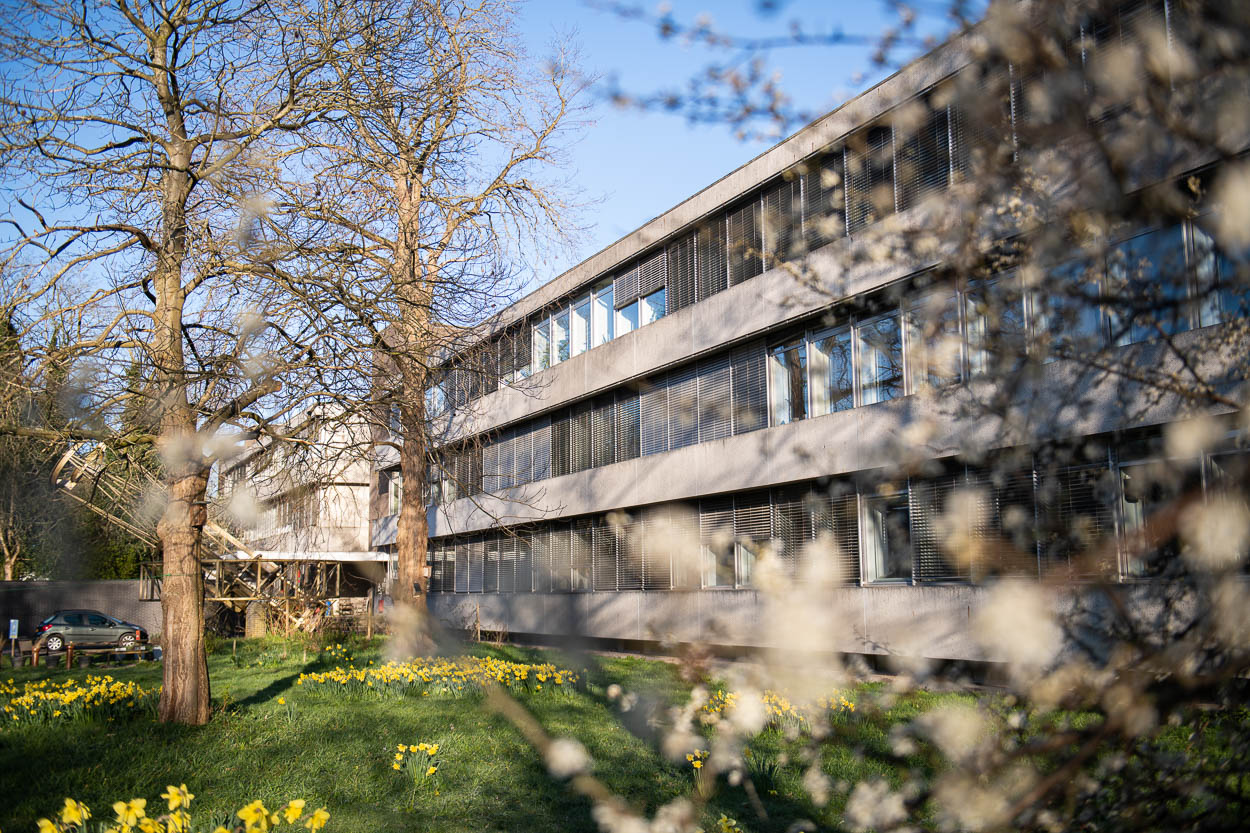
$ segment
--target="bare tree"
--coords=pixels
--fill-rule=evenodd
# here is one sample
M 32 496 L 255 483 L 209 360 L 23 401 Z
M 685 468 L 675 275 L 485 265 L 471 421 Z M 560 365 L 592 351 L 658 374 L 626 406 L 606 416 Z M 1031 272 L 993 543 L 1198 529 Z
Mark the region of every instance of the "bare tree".
M 209 716 L 209 684 L 203 639 L 202 578 L 197 554 L 213 462 L 232 449 L 238 431 L 260 431 L 298 406 L 311 388 L 292 382 L 317 362 L 319 320 L 281 280 L 283 252 L 255 238 L 267 206 L 262 195 L 287 158 L 279 137 L 303 129 L 317 117 L 323 71 L 336 46 L 291 29 L 290 21 L 315 17 L 319 9 L 298 3 L 172 2 L 136 3 L 123 0 L 111 6 L 33 1 L 16 10 L 0 41 L 5 66 L 0 101 L 0 164 L 8 192 L 17 195 L 6 219 L 4 294 L 22 314 L 18 336 L 39 374 L 64 372 L 66 424 L 33 432 L 47 440 L 81 442 L 106 448 L 111 466 L 153 442 L 159 450 L 162 494 L 149 496 L 163 558 L 164 684 L 159 714 L 162 720 L 202 724 Z
M 448 417 L 427 411 L 426 393 L 440 382 L 436 369 L 492 322 L 495 311 L 518 290 L 521 258 L 566 237 L 571 207 L 560 167 L 562 146 L 577 117 L 581 87 L 565 47 L 545 63 L 534 61 L 519 42 L 511 6 L 492 0 L 464 3 L 430 0 L 412 3 L 374 0 L 351 10 L 374 23 L 355 43 L 350 58 L 335 65 L 338 121 L 319 133 L 312 179 L 288 197 L 325 243 L 315 258 L 317 272 L 304 280 L 321 285 L 373 335 L 375 424 L 378 446 L 398 447 L 404 486 L 398 525 L 398 599 L 423 605 L 427 541 L 428 467 L 433 460 L 432 439 L 447 434 Z M 498 367 L 465 367 L 469 373 L 496 379 Z

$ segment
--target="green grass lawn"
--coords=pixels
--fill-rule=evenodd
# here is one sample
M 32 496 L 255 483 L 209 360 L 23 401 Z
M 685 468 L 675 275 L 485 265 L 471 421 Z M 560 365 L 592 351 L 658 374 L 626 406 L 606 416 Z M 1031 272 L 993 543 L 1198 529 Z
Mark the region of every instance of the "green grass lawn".
M 309 810 L 324 806 L 331 812 L 329 831 L 596 831 L 588 802 L 548 775 L 539 756 L 507 721 L 484 708 L 480 695 L 407 697 L 321 692 L 295 684 L 301 674 L 346 665 L 346 660 L 273 640 L 241 643 L 235 657 L 228 642 L 209 656 L 215 717 L 204 727 L 163 726 L 146 715 L 107 723 L 95 720 L 5 725 L 0 739 L 0 830 L 33 832 L 37 817 L 53 815 L 68 795 L 92 806 L 96 820 L 108 820 L 114 800 L 145 797 L 151 809 L 164 810 L 159 795 L 168 784 L 186 783 L 196 797 L 192 807 L 196 826 L 209 829 L 255 798 L 274 811 L 292 797 L 306 799 Z M 673 663 L 626 657 L 567 658 L 553 651 L 475 645 L 472 653 L 523 662 L 554 662 L 582 675 L 575 690 L 521 694 L 519 699 L 552 735 L 577 737 L 594 758 L 594 775 L 636 807 L 649 812 L 677 797 L 696 794 L 690 764 L 666 760 L 647 716 L 683 699 L 689 688 Z M 722 812 L 738 819 L 746 830 L 783 829 L 800 817 L 833 826 L 846 796 L 836 793 L 827 808 L 813 807 L 801 786 L 804 765 L 785 756 L 794 743 L 780 730 L 768 730 L 751 742 L 752 754 L 767 765 L 759 772 L 768 822 L 761 821 L 740 789 L 721 783 L 703 810 L 708 830 Z M 878 771 L 897 783 L 903 778 L 873 753 L 887 751 L 889 727 L 940 701 L 961 697 L 915 691 L 871 719 L 852 716 L 840 727 L 848 742 L 825 745 L 824 771 L 835 781 L 850 783 Z M 397 744 L 439 743 L 439 773 L 414 802 L 406 775 L 391 768 Z M 148 665 L 90 670 L 153 687 L 160 683 L 160 666 Z M 82 679 L 88 670 L 41 669 L 0 673 L 0 680 Z M 349 647 L 355 666 L 382 662 L 382 643 Z M 638 706 L 623 712 L 607 696 L 611 683 L 642 696 Z M 844 693 L 854 701 L 883 695 L 882 686 L 860 686 Z

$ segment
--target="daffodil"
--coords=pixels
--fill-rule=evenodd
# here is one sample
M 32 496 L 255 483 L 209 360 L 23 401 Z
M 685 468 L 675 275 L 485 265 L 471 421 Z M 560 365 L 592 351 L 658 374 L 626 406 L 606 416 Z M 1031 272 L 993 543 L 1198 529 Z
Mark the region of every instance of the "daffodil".
M 287 804 L 283 811 L 283 814 L 289 824 L 294 824 L 298 818 L 302 815 L 306 802 L 302 799 L 294 799 Z
M 91 816 L 89 809 L 86 805 L 76 801 L 71 798 L 66 798 L 64 807 L 61 812 L 61 821 L 67 825 L 83 825 Z
M 176 810 L 182 807 L 187 807 L 194 798 L 194 794 L 190 793 L 185 783 L 176 787 L 172 785 L 168 785 L 165 792 L 160 796 L 168 801 L 168 810 Z
M 116 814 L 117 821 L 122 825 L 128 827 L 134 827 L 140 818 L 145 816 L 146 799 L 140 798 L 135 798 L 127 802 L 118 801 L 111 805 Z
M 285 699 L 281 697 L 280 696 L 276 702 L 280 705 L 285 705 L 286 703 Z
M 55 823 L 46 818 L 37 819 L 38 833 L 59 833 L 60 829 Z
M 408 746 L 404 744 L 398 744 L 397 748 L 400 753 L 407 752 Z
M 139 820 L 138 826 L 141 833 L 164 833 L 164 827 L 154 818 L 146 817 Z
M 318 808 L 309 818 L 305 823 L 305 827 L 311 831 L 317 831 L 324 827 L 326 823 L 329 819 L 330 815 L 324 808 Z
M 255 800 L 239 810 L 237 814 L 239 818 L 243 820 L 247 831 L 257 830 L 266 833 L 272 825 L 269 812 L 260 800 Z
M 393 762 L 392 764 L 392 768 L 397 771 L 402 769 L 401 768 L 401 764 L 397 762 Z

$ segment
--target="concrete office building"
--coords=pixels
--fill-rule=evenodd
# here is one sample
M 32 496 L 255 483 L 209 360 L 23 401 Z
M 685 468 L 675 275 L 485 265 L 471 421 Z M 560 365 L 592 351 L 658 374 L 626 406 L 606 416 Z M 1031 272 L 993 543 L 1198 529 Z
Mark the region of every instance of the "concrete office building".
M 1151 328 L 1122 328 L 1097 308 L 1074 323 L 1022 288 L 1014 271 L 957 286 L 929 284 L 934 256 L 872 254 L 882 223 L 901 232 L 924 229 L 971 167 L 969 121 L 939 93 L 968 62 L 960 42 L 939 48 L 525 297 L 504 312 L 488 338 L 450 363 L 431 404 L 456 415 L 432 472 L 430 609 L 441 619 L 519 634 L 753 646 L 787 644 L 764 620 L 770 603 L 757 581 L 762 557 L 794 576 L 814 557 L 834 559 L 840 583 L 824 591 L 847 625 L 827 643 L 838 651 L 989 660 L 968 633 L 988 574 L 1071 575 L 1094 572 L 1131 584 L 1145 568 L 1124 543 L 1166 494 L 1134 487 L 1159 458 L 1163 427 L 1185 416 L 1183 398 L 1089 372 L 1076 361 L 1036 361 L 1027 396 L 1030 418 L 1009 423 L 979 405 L 994 388 L 996 355 L 1033 355 L 1061 324 L 1082 337 L 1166 369 L 1180 360 L 1154 343 Z M 1175 274 L 1198 275 L 1231 268 L 1196 222 L 1115 240 L 1114 253 L 1182 264 Z M 1170 325 L 1170 336 L 1217 375 L 1226 357 L 1199 348 L 1242 310 L 1240 298 L 1227 294 L 1185 309 Z M 393 455 L 376 463 L 371 510 L 375 550 L 393 542 L 398 483 Z M 958 558 L 945 548 L 950 497 L 963 489 L 979 498 L 969 532 L 976 558 Z M 1203 452 L 1181 468 L 1210 484 L 1230 458 Z M 915 101 L 926 101 L 924 124 L 905 133 L 894 117 Z M 1047 455 L 1052 438 L 1079 449 L 1061 460 Z M 1083 266 L 1109 279 L 1115 257 Z M 999 292 L 993 323 L 983 300 Z M 1141 4 L 1170 26 L 1161 4 Z M 986 343 L 990 332 L 1011 349 Z

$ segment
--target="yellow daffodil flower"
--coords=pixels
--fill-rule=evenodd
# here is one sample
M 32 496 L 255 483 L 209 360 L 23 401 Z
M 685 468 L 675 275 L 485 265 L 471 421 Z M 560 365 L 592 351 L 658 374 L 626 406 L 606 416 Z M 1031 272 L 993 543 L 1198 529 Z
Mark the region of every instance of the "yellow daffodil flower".
M 66 798 L 64 807 L 61 812 L 61 820 L 64 824 L 82 826 L 86 820 L 90 819 L 91 815 L 89 808 L 84 804 L 78 802 L 71 798 Z
M 330 814 L 323 808 L 318 808 L 309 818 L 305 823 L 305 827 L 311 831 L 317 831 L 324 827 L 326 823 L 330 818 Z
M 255 800 L 239 810 L 237 816 L 244 821 L 246 831 L 258 830 L 262 833 L 266 833 L 271 827 L 270 815 L 268 811 L 260 800 Z
M 283 814 L 289 824 L 294 824 L 298 818 L 302 815 L 306 802 L 302 799 L 294 799 L 288 803 L 283 812 Z
M 146 799 L 140 798 L 135 798 L 127 802 L 117 801 L 111 807 L 115 811 L 117 821 L 125 827 L 134 827 L 140 818 L 145 816 Z
M 429 776 L 434 775 L 437 770 L 437 766 L 430 766 L 427 770 L 426 775 Z
M 276 702 L 280 705 L 285 705 L 286 703 L 285 699 L 281 697 L 280 696 Z
M 59 833 L 60 829 L 55 823 L 46 818 L 37 819 L 38 833 Z
M 169 810 L 176 810 L 182 807 L 187 807 L 195 796 L 188 789 L 185 783 L 179 786 L 167 785 L 166 792 L 161 793 L 161 797 L 167 800 Z
M 397 748 L 399 752 L 403 753 L 408 751 L 408 746 L 404 744 L 398 744 Z

